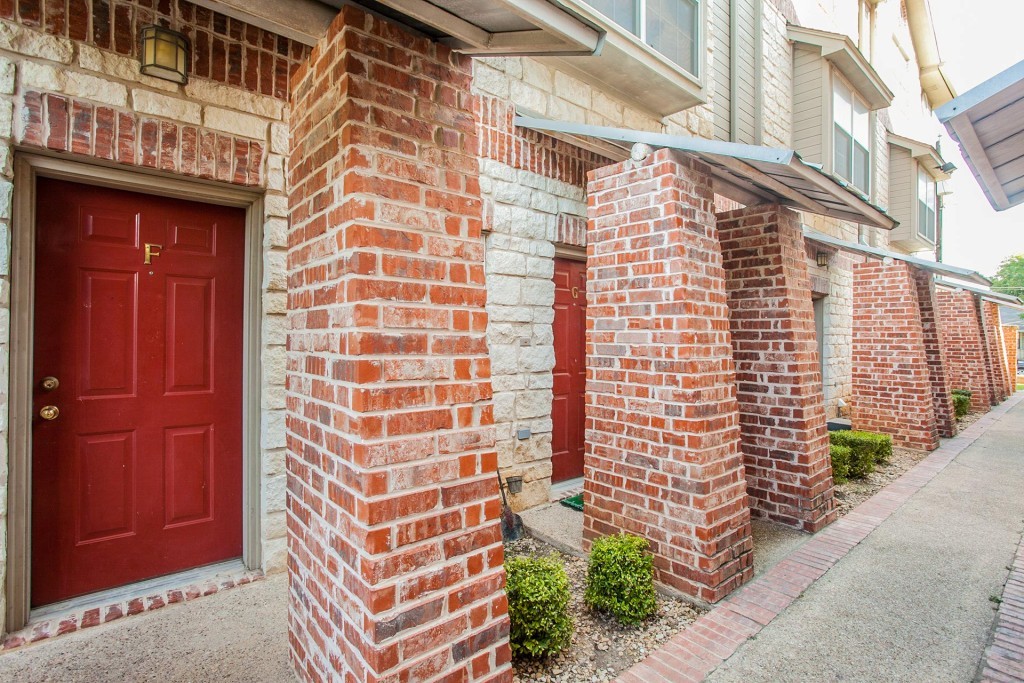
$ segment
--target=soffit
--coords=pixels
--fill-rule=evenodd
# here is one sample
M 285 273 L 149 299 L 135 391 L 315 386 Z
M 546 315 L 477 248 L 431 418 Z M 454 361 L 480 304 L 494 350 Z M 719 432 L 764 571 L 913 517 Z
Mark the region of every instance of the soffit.
M 960 147 L 964 157 L 991 204 L 996 210 L 1001 211 L 1024 202 L 1024 60 L 937 109 L 936 114 Z

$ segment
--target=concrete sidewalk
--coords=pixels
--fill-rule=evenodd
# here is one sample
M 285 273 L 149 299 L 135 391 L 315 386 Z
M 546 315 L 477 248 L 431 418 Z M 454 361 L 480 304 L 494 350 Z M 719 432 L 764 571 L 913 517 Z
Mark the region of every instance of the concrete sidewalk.
M 961 682 L 974 680 L 993 627 L 995 608 L 1024 527 L 1024 404 L 1018 403 L 991 425 L 989 429 L 755 636 L 742 645 L 706 679 L 712 681 L 882 681 Z

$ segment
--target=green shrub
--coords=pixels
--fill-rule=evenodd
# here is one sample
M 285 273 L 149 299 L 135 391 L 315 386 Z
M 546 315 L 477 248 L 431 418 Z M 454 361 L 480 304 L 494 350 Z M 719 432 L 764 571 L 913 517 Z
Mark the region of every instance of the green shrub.
M 653 557 L 648 550 L 648 540 L 627 533 L 594 540 L 590 554 L 585 595 L 585 601 L 590 607 L 613 615 L 620 623 L 628 625 L 640 623 L 658 610 L 653 578 Z
M 568 611 L 570 599 L 569 581 L 562 563 L 555 555 L 547 557 L 535 557 L 523 556 L 510 559 L 505 562 L 507 577 L 506 589 L 510 622 L 510 640 L 513 655 L 544 657 L 561 651 L 569 645 L 573 631 L 573 623 Z
M 888 435 L 859 431 L 838 431 L 829 433 L 831 443 L 835 445 L 841 445 L 849 447 L 851 451 L 849 478 L 864 478 L 873 471 L 876 464 L 883 464 L 888 462 L 892 454 L 892 438 Z
M 831 443 L 830 448 L 833 482 L 837 484 L 841 484 L 846 482 L 850 475 L 850 466 L 852 455 L 852 451 L 850 447 Z
M 957 419 L 964 417 L 970 412 L 971 402 L 970 396 L 954 392 L 952 397 L 954 408 L 954 412 Z
M 973 391 L 966 389 L 953 389 L 951 392 L 954 396 L 959 395 L 966 396 L 969 400 L 973 395 Z

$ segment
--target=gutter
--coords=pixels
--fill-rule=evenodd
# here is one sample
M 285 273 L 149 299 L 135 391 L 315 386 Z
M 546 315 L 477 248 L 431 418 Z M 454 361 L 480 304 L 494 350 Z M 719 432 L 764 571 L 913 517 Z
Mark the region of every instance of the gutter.
M 930 105 L 933 110 L 956 97 L 956 92 L 944 71 L 940 56 L 931 15 L 927 0 L 905 0 L 911 37 L 919 68 L 920 83 Z

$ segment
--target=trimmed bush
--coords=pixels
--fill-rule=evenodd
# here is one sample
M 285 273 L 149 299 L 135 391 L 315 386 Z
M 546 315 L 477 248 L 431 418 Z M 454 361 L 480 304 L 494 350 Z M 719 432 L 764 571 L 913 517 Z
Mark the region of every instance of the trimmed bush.
M 890 460 L 892 453 L 892 438 L 888 435 L 852 430 L 850 431 L 838 431 L 829 433 L 830 441 L 833 445 L 841 445 L 849 447 L 851 451 L 849 478 L 864 478 L 873 471 L 876 464 L 884 464 Z
M 955 416 L 958 419 L 965 417 L 970 412 L 971 402 L 970 396 L 954 392 L 952 396 Z
M 846 482 L 850 475 L 850 466 L 852 455 L 852 451 L 850 447 L 831 443 L 830 448 L 833 482 L 837 484 L 841 484 Z
M 959 395 L 966 396 L 969 400 L 973 395 L 973 391 L 966 389 L 952 389 L 951 392 L 954 396 Z
M 584 602 L 590 607 L 612 615 L 622 624 L 631 625 L 640 623 L 658 610 L 653 578 L 653 557 L 648 550 L 648 540 L 627 533 L 594 540 L 590 554 Z
M 510 640 L 512 653 L 517 656 L 544 657 L 561 651 L 569 645 L 573 631 L 573 622 L 568 610 L 570 599 L 569 581 L 563 564 L 555 555 L 547 557 L 518 557 L 507 560 L 505 566 L 507 576 L 506 585 L 510 623 Z

